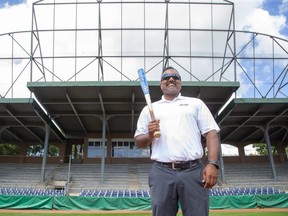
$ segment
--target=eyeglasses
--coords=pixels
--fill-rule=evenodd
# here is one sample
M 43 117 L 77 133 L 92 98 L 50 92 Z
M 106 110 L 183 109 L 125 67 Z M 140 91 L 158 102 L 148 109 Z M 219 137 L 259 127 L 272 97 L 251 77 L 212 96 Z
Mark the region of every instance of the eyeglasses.
M 181 76 L 178 74 L 163 74 L 161 78 L 161 81 L 166 80 L 166 81 L 170 79 L 171 78 L 173 78 L 175 80 L 181 80 Z

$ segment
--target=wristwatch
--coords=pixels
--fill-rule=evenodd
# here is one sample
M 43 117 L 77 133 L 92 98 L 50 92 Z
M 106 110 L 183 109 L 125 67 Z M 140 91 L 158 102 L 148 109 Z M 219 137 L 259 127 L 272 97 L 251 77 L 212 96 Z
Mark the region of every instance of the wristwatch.
M 209 164 L 213 164 L 218 170 L 220 165 L 218 160 L 208 160 L 207 163 Z

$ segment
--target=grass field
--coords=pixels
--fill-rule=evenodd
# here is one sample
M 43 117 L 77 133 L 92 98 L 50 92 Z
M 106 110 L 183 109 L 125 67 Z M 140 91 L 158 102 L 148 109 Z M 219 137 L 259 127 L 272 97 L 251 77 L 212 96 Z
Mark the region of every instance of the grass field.
M 254 212 L 248 213 L 238 212 L 240 213 L 232 212 L 234 213 L 224 212 L 226 213 L 222 212 L 223 213 L 217 212 L 219 213 L 211 213 L 210 216 L 254 216 L 287 216 L 287 212 L 272 212 L 260 213 Z M 96 214 L 67 214 L 47 213 L 4 213 L 0 213 L 1 216 L 45 216 L 66 216 L 70 215 L 79 216 L 95 216 Z M 116 214 L 118 216 L 151 216 L 151 214 L 137 214 L 133 213 L 129 214 L 130 213 L 126 213 L 124 214 Z M 96 215 L 99 216 L 115 216 L 115 214 L 98 214 Z M 177 214 L 180 216 L 183 214 Z
M 25 212 L 25 209 L 24 211 L 18 212 L 1 212 L 0 210 L 0 215 L 3 216 L 55 216 L 66 216 L 70 215 L 77 216 L 95 216 L 93 215 L 102 216 L 116 216 L 114 215 L 121 216 L 151 216 L 151 213 L 132 212 L 132 213 L 127 212 L 123 213 L 115 213 L 107 211 L 107 213 L 92 213 L 86 212 L 80 213 L 70 212 L 56 212 L 50 211 L 45 213 L 41 212 L 36 212 L 34 213 L 30 211 Z M 288 212 L 287 210 L 282 212 L 278 210 L 276 211 L 271 211 L 267 212 L 263 211 L 255 211 L 251 212 L 247 211 L 215 211 L 210 213 L 210 216 L 287 216 Z M 182 216 L 182 214 L 178 214 L 177 216 Z

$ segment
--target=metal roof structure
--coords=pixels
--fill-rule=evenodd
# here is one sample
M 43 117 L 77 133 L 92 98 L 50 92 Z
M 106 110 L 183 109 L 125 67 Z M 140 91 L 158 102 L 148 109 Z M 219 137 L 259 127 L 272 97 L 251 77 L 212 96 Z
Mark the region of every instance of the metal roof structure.
M 246 143 L 248 144 L 265 142 L 264 135 L 265 130 L 269 130 L 269 135 L 271 143 L 282 143 L 287 146 L 288 144 L 288 98 L 262 98 L 258 99 L 244 98 L 234 98 L 216 119 L 221 128 L 221 139 L 222 143 L 227 143 L 236 145 L 239 143 Z
M 115 82 L 112 81 L 108 82 L 31 82 L 27 84 L 28 87 L 50 116 L 57 124 L 67 139 L 81 139 L 90 134 L 102 134 L 102 124 L 104 118 L 106 121 L 106 130 L 108 134 L 129 134 L 133 137 L 137 122 L 138 116 L 143 108 L 146 104 L 139 82 Z M 227 82 L 223 83 L 211 82 L 182 82 L 182 95 L 201 98 L 207 105 L 215 117 L 218 112 L 239 86 L 239 83 Z M 149 83 L 151 97 L 153 101 L 159 100 L 162 95 L 159 82 L 154 81 Z
M 271 146 L 277 144 L 281 144 L 288 147 L 288 98 L 260 98 L 256 99 L 246 98 L 234 98 L 216 119 L 221 129 L 220 133 L 221 139 L 221 143 L 227 143 L 236 145 L 240 143 L 252 144 L 255 143 L 266 143 L 267 150 L 273 177 L 276 180 L 277 176 L 274 162 L 272 148 Z M 225 180 L 224 167 L 222 158 L 220 158 L 222 161 L 221 172 L 222 180 Z
M 42 144 L 44 143 L 47 130 L 48 127 L 50 131 L 53 131 L 49 134 L 50 142 L 63 142 L 65 139 L 64 135 L 62 134 L 51 119 L 46 114 L 34 98 L 20 98 L 16 99 L 6 98 L 0 98 L 0 141 L 3 143 L 11 143 L 18 144 L 16 143 Z

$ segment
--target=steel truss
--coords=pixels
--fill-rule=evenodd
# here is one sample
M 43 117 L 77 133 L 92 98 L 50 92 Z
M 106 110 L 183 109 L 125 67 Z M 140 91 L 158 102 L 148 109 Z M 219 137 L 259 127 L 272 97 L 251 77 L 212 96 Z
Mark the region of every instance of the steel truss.
M 38 1 L 33 4 L 32 11 L 32 29 L 29 31 L 13 32 L 0 35 L 0 40 L 10 45 L 0 56 L 0 62 L 10 63 L 5 72 L 12 75 L 1 81 L 6 83 L 0 90 L 1 97 L 14 97 L 19 95 L 15 91 L 19 85 L 23 85 L 20 80 L 33 81 L 80 81 L 91 80 L 106 81 L 110 80 L 125 81 L 137 80 L 136 71 L 139 67 L 144 67 L 150 80 L 158 80 L 161 68 L 168 65 L 174 66 L 182 70 L 183 80 L 200 81 L 238 81 L 242 84 L 237 94 L 243 96 L 241 90 L 246 89 L 254 90 L 246 97 L 275 98 L 288 96 L 287 90 L 288 44 L 286 39 L 261 33 L 235 30 L 234 3 L 227 1 L 101 1 Z M 230 12 L 224 28 L 216 28 L 216 13 L 223 8 Z M 62 26 L 60 25 L 66 20 L 59 14 L 64 7 L 68 14 L 74 14 L 69 18 L 70 22 Z M 183 25 L 172 20 L 177 12 L 185 14 L 180 18 L 188 18 Z M 114 11 L 117 21 L 116 25 L 107 22 L 109 11 Z M 45 10 L 51 12 L 48 18 L 50 25 L 43 25 L 44 20 L 40 13 Z M 199 7 L 209 12 L 206 16 L 196 16 L 195 12 Z M 62 50 L 60 41 L 66 36 L 70 42 Z M 81 13 L 91 7 L 87 15 L 95 16 L 85 19 Z M 150 19 L 155 19 L 154 14 L 159 15 L 157 24 L 153 25 Z M 270 79 L 263 75 L 265 69 L 271 74 Z M 89 36 L 91 40 L 88 46 L 83 43 Z M 198 22 L 210 22 L 202 28 Z M 93 18 L 92 25 L 84 24 Z M 154 39 L 158 49 L 153 49 Z M 197 43 L 202 43 L 202 47 L 197 47 Z M 109 43 L 115 43 L 113 48 Z M 261 47 L 266 44 L 265 50 Z M 156 14 L 152 10 L 158 10 Z M 202 41 L 201 35 L 206 41 Z M 156 39 L 152 38 L 156 35 Z

